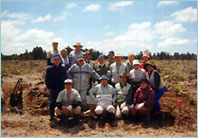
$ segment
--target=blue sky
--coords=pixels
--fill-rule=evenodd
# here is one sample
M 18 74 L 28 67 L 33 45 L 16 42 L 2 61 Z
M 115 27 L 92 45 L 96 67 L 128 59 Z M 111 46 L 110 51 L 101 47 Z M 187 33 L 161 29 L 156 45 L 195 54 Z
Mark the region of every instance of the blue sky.
M 30 51 L 37 45 L 48 51 L 52 48 L 51 43 L 54 39 L 59 42 L 59 50 L 67 46 L 72 46 L 75 42 L 79 42 L 83 44 L 84 48 L 93 48 L 107 54 L 110 49 L 125 55 L 132 53 L 136 54 L 147 49 L 149 49 L 152 53 L 164 51 L 173 54 L 174 52 L 187 53 L 185 52 L 197 53 L 197 5 L 196 1 L 155 1 L 144 2 L 132 1 L 41 1 L 43 2 L 31 1 L 26 2 L 20 1 L 3 1 L 1 4 L 1 53 L 6 54 L 23 53 L 26 49 Z

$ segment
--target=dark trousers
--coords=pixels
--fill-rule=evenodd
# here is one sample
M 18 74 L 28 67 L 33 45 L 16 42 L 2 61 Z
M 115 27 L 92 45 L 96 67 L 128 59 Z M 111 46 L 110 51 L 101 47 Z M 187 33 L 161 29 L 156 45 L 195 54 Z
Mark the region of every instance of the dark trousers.
M 53 117 L 54 115 L 54 110 L 56 106 L 56 100 L 60 91 L 61 90 L 50 89 L 50 116 Z

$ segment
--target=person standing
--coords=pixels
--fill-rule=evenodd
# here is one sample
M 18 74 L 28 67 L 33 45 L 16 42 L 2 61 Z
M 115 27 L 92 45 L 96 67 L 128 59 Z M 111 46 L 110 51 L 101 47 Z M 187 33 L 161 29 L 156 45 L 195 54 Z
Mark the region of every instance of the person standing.
M 95 71 L 101 76 L 104 75 L 106 75 L 109 69 L 109 67 L 105 64 L 105 60 L 104 55 L 99 55 L 98 58 L 98 63 L 95 65 L 94 66 Z
M 115 62 L 114 51 L 110 51 L 108 55 L 107 65 L 110 67 L 112 63 L 113 64 Z
M 130 53 L 128 56 L 128 59 L 126 63 L 126 67 L 127 71 L 126 69 L 127 75 L 133 68 L 133 66 L 134 54 Z
M 77 43 L 72 46 L 76 49 L 75 50 L 70 52 L 69 57 L 72 63 L 72 65 L 76 63 L 78 58 L 78 57 L 83 56 L 83 51 L 82 53 L 81 48 L 83 47 L 79 42 L 75 42 Z
M 62 49 L 60 53 L 61 55 L 61 59 L 62 63 L 61 61 L 62 65 L 63 66 L 67 69 L 69 69 L 71 66 L 71 59 L 70 61 L 68 57 L 68 53 L 67 49 L 63 48 L 65 49 Z
M 68 77 L 72 79 L 73 79 L 73 85 L 74 89 L 75 89 L 80 93 L 82 101 L 83 106 L 87 107 L 86 106 L 86 97 L 88 90 L 90 86 L 89 80 L 91 79 L 89 78 L 92 78 L 96 80 L 99 80 L 100 76 L 93 70 L 89 64 L 85 63 L 84 59 L 83 57 L 79 57 L 76 64 L 73 64 L 69 69 L 67 73 L 68 73 Z
M 54 54 L 55 55 L 59 55 L 58 46 L 58 42 L 57 41 L 53 41 L 52 44 L 52 50 L 50 50 L 47 54 L 47 66 L 53 65 L 54 64 L 53 59 Z
M 54 118 L 54 109 L 56 106 L 56 100 L 58 95 L 60 91 L 64 89 L 64 80 L 67 79 L 67 75 L 66 68 L 61 65 L 61 59 L 60 55 L 54 55 L 53 57 L 53 61 L 54 65 L 48 67 L 46 71 L 46 76 L 45 81 L 46 85 L 49 90 L 50 94 L 50 99 L 49 97 L 50 103 L 50 120 L 51 122 Z
M 87 62 L 93 69 L 94 63 L 94 61 L 90 59 L 90 55 L 91 56 L 89 51 L 87 49 L 83 54 L 86 64 Z
M 111 64 L 110 68 L 110 72 L 108 73 L 108 77 L 112 78 L 111 79 L 111 82 L 112 86 L 115 86 L 115 84 L 120 82 L 120 74 L 124 72 L 126 73 L 126 64 L 124 63 L 122 63 L 122 57 L 120 53 L 116 53 L 115 58 L 115 63 Z

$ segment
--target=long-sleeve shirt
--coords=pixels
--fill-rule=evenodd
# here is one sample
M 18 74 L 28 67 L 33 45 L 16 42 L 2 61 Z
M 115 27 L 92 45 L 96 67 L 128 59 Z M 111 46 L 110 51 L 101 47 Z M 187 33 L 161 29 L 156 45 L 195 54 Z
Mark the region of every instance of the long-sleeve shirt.
M 107 84 L 106 86 L 101 85 L 103 84 L 99 84 L 97 85 L 91 89 L 89 90 L 89 94 L 94 101 L 97 101 L 95 96 L 93 95 L 112 95 L 112 98 L 115 102 L 117 95 L 116 91 L 111 85 Z
M 71 51 L 69 55 L 69 57 L 72 63 L 73 64 L 77 63 L 77 61 L 78 57 L 83 56 L 83 52 L 81 51 L 77 53 L 78 52 L 72 51 Z
M 122 87 L 121 83 L 117 83 L 115 86 L 115 88 L 117 92 L 117 102 L 122 102 L 126 101 L 126 98 L 128 94 L 129 88 L 130 90 L 131 85 L 127 83 L 123 86 Z
M 63 106 L 66 106 L 71 105 L 76 103 L 81 102 L 81 98 L 80 95 L 77 90 L 74 89 L 73 88 L 69 94 L 66 89 L 65 89 L 61 91 L 58 96 L 56 102 L 61 102 Z
M 53 65 L 54 64 L 53 61 L 53 56 L 55 55 L 59 55 L 59 51 L 57 50 L 52 49 L 52 51 L 51 49 L 48 53 L 47 51 L 47 65 L 50 66 L 48 65 Z
M 139 87 L 136 91 L 135 95 L 134 96 L 134 102 L 135 106 L 137 104 L 144 103 L 144 106 L 150 109 L 153 107 L 154 93 L 153 89 L 148 85 L 147 87 L 143 89 Z
M 132 69 L 134 70 L 131 70 L 129 74 L 129 78 L 132 82 L 133 84 L 133 82 L 136 83 L 140 82 L 142 79 L 146 79 L 147 75 L 146 77 L 146 73 L 144 69 L 139 68 L 138 70 Z
M 94 69 L 92 69 L 90 65 L 86 63 L 85 63 L 81 66 L 77 65 L 79 64 L 74 64 L 69 68 L 68 73 L 68 77 L 72 79 L 73 79 L 73 88 L 80 92 L 82 90 L 88 90 L 90 85 L 89 86 L 89 82 L 90 78 L 92 78 L 96 80 L 99 80 L 100 76 L 96 73 Z
M 164 82 L 157 71 L 155 70 L 153 70 L 147 73 L 147 79 L 151 85 L 153 89 L 157 92 L 157 91 L 165 86 L 165 83 Z
M 114 83 L 119 83 L 120 81 L 120 74 L 124 72 L 126 73 L 126 64 L 124 63 L 119 64 L 121 65 L 117 65 L 116 63 L 112 63 L 114 64 L 111 64 L 110 69 L 110 75 L 112 76 L 111 81 Z M 109 78 L 109 75 L 108 76 Z

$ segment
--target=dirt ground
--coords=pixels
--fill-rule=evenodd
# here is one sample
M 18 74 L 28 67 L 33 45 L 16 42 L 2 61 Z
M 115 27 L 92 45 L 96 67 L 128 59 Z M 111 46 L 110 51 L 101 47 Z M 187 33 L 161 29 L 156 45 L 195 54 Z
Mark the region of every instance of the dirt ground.
M 84 129 L 79 126 L 69 127 L 57 125 L 57 121 L 49 122 L 49 111 L 48 93 L 44 82 L 46 67 L 46 61 L 1 61 L 1 71 L 2 93 L 3 100 L 6 104 L 2 104 L 1 121 L 1 136 L 4 137 L 73 137 L 197 137 L 197 60 L 192 61 L 156 61 L 156 64 L 159 68 L 162 76 L 166 84 L 168 89 L 164 95 L 160 100 L 160 103 L 162 108 L 162 112 L 158 118 L 152 118 L 149 124 L 145 124 L 141 122 L 131 122 L 124 119 L 116 120 L 117 126 L 115 127 L 110 126 L 108 122 L 101 123 L 90 117 L 82 117 Z M 9 97 L 13 90 L 16 83 L 19 78 L 23 78 L 23 99 L 24 113 L 22 114 L 15 113 L 10 111 L 9 101 Z M 178 102 L 181 102 L 181 112 L 179 112 L 179 106 Z M 175 93 L 176 86 L 179 91 L 177 95 Z M 190 105 L 190 98 L 195 103 Z

